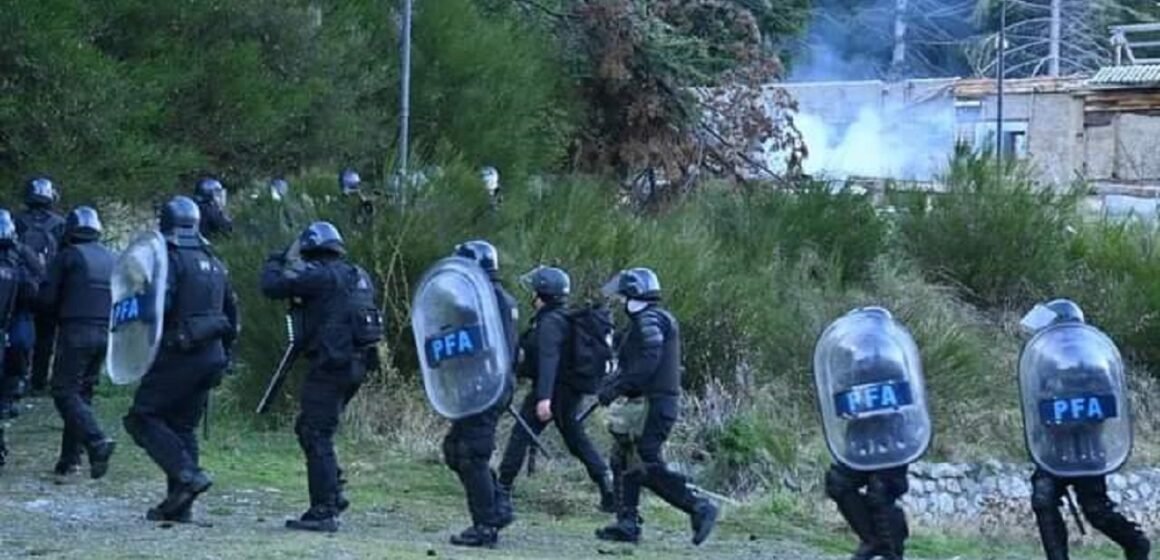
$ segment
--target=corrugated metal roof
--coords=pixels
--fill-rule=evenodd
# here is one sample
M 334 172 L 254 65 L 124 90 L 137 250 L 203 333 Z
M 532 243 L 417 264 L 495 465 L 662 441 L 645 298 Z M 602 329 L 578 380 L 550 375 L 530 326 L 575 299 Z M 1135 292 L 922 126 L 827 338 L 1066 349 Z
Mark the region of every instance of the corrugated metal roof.
M 1160 85 L 1160 65 L 1126 65 L 1101 68 L 1088 82 L 1093 85 L 1149 85 L 1153 84 Z

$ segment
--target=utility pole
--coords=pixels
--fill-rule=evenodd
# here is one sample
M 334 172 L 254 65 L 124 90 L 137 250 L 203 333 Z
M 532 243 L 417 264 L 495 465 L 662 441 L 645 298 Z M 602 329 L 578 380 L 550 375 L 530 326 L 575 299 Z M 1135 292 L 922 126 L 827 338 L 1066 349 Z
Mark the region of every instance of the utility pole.
M 1060 76 L 1061 56 L 1061 37 L 1062 15 L 1062 0 L 1051 0 L 1050 32 L 1049 47 L 1049 76 L 1056 77 Z
M 1000 27 L 998 41 L 998 57 L 996 130 L 996 158 L 1000 180 L 1003 176 L 1003 163 L 1004 159 L 1003 146 L 1004 89 L 1005 71 L 1006 29 L 1007 0 L 1000 0 Z
M 400 105 L 400 118 L 398 168 L 399 194 L 400 202 L 405 201 L 405 192 L 407 187 L 409 144 L 410 90 L 411 58 L 411 39 L 413 0 L 403 0 L 403 15 L 401 41 L 402 59 Z

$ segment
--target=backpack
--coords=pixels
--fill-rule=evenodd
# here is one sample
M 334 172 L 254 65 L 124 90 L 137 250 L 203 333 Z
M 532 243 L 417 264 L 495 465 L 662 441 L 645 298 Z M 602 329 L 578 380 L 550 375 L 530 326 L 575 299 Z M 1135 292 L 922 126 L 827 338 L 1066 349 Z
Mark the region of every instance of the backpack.
M 614 357 L 613 339 L 614 325 L 611 311 L 606 307 L 595 304 L 572 310 L 568 315 L 571 326 L 571 337 L 570 346 L 572 375 L 569 383 L 576 389 L 585 393 L 593 393 L 597 391 L 604 378 L 610 370 Z
M 56 257 L 63 231 L 64 222 L 60 217 L 53 214 L 38 215 L 30 213 L 21 216 L 18 222 L 22 227 L 18 233 L 20 242 L 34 251 L 40 258 L 41 264 L 46 266 Z
M 383 340 L 385 331 L 383 316 L 375 304 L 373 282 L 365 271 L 356 266 L 348 285 L 347 296 L 347 302 L 348 316 L 352 325 L 352 335 L 355 348 L 362 348 L 376 344 Z

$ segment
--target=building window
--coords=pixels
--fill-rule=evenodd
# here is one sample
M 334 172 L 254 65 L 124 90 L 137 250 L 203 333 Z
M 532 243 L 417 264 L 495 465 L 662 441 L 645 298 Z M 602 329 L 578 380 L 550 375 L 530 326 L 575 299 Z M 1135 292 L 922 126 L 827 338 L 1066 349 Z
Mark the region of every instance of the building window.
M 1004 156 L 1023 159 L 1028 157 L 1028 146 L 1027 121 L 1003 121 L 1003 138 L 1002 147 Z M 978 149 L 994 150 L 996 143 L 996 126 L 993 122 L 980 122 L 976 123 L 973 147 Z

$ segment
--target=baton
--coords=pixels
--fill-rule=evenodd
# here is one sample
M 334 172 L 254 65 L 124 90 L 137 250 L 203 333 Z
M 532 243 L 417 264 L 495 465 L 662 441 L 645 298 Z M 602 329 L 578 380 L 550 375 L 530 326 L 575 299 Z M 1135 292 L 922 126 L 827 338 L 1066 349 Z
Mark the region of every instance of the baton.
M 286 320 L 288 339 L 287 346 L 273 375 L 268 384 L 265 392 L 256 409 L 256 414 L 263 414 L 268 411 L 282 386 L 289 370 L 298 353 L 296 344 L 292 317 L 287 313 Z
M 600 405 L 599 400 L 594 402 L 581 413 L 574 418 L 577 423 L 583 424 L 586 420 Z
M 511 415 L 531 439 L 533 443 L 547 458 L 551 459 L 552 455 L 547 450 L 544 444 L 531 428 L 510 403 L 507 408 L 507 412 Z
M 686 483 L 686 488 L 695 493 L 735 506 L 739 506 L 741 505 L 738 501 L 723 495 L 704 489 L 704 488 L 692 483 Z

